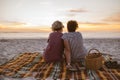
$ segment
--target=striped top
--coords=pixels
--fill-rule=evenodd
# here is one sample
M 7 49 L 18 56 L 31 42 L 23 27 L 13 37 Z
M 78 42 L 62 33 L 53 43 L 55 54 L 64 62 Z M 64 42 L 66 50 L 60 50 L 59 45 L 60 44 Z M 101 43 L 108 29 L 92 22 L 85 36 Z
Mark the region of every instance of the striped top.
M 87 52 L 83 45 L 83 40 L 82 36 L 80 32 L 70 32 L 68 33 L 64 33 L 62 37 L 62 39 L 67 40 L 68 40 L 69 44 L 70 44 L 71 52 L 71 58 L 72 60 L 76 60 L 82 58 L 84 58 Z

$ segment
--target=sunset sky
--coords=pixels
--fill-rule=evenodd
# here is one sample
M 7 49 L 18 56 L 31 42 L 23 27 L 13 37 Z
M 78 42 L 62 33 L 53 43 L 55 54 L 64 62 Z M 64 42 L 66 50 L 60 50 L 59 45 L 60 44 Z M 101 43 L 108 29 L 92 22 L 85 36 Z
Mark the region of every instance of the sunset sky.
M 45 32 L 49 31 L 52 23 L 56 20 L 60 20 L 66 26 L 67 21 L 70 20 L 74 20 L 78 21 L 79 25 L 79 29 L 77 30 L 84 31 L 92 31 L 92 32 L 96 31 L 100 31 L 117 32 L 120 34 L 120 0 L 0 0 L 0 32 Z

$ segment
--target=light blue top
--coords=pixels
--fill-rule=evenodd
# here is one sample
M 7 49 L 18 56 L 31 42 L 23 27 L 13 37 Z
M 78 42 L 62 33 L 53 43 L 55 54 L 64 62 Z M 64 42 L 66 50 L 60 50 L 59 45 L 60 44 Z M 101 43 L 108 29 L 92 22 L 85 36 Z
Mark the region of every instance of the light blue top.
M 67 40 L 68 40 L 69 44 L 70 44 L 71 52 L 71 59 L 74 60 L 75 59 L 76 60 L 77 59 L 84 58 L 87 53 L 87 51 L 84 46 L 83 44 L 83 40 L 82 36 L 80 32 L 67 32 L 69 33 L 64 33 L 62 37 L 62 39 Z

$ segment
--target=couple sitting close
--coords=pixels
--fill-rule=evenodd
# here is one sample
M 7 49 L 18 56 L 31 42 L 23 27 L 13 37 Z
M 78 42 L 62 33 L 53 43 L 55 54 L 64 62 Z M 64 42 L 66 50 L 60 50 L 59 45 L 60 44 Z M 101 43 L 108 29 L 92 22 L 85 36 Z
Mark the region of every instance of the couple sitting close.
M 71 62 L 80 61 L 80 59 L 84 59 L 85 56 L 87 52 L 85 48 L 84 48 L 82 35 L 81 34 L 80 32 L 76 32 L 76 30 L 78 27 L 78 23 L 76 21 L 72 20 L 70 20 L 69 22 L 68 20 L 67 27 L 68 33 L 64 33 L 64 35 L 62 32 L 64 27 L 62 23 L 63 22 L 57 21 L 55 21 L 52 25 L 52 31 L 54 32 L 50 33 L 48 40 L 48 44 L 44 52 L 44 58 L 46 62 L 60 62 L 64 60 L 64 55 L 65 57 L 65 58 L 67 65 L 68 68 L 71 67 Z

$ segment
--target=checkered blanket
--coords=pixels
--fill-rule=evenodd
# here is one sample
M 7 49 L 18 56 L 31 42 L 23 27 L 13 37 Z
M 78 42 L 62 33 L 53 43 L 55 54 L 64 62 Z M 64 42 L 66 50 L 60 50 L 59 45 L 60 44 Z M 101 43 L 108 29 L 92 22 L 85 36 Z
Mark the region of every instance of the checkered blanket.
M 95 70 L 89 70 L 85 69 L 85 68 L 82 63 L 78 62 L 74 63 L 74 65 L 77 70 L 78 71 L 71 71 L 67 70 L 65 62 L 60 62 L 48 63 L 44 62 L 44 59 L 42 58 L 40 53 L 24 53 L 17 56 L 13 58 L 13 59 L 6 63 L 2 65 L 0 65 L 0 75 L 1 75 L 12 78 L 20 78 L 33 77 L 37 80 L 51 80 L 55 79 L 60 80 L 70 80 L 68 79 L 73 80 L 120 80 L 120 69 L 109 69 L 105 66 L 104 66 L 99 70 L 93 71 Z

